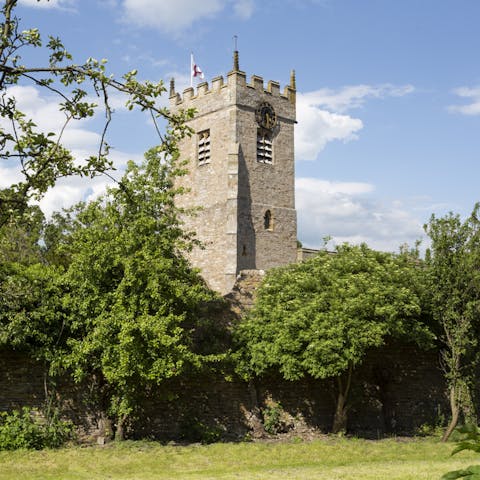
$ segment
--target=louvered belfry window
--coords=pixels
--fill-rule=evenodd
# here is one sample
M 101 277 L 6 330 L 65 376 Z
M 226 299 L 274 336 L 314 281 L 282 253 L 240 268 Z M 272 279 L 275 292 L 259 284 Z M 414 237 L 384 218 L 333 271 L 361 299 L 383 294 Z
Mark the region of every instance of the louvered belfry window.
M 205 130 L 198 133 L 198 165 L 202 165 L 210 162 L 210 155 L 211 151 L 210 144 L 210 130 Z
M 272 138 L 271 133 L 267 131 L 262 129 L 258 129 L 257 134 L 257 161 L 260 163 L 272 164 L 273 160 L 273 151 Z

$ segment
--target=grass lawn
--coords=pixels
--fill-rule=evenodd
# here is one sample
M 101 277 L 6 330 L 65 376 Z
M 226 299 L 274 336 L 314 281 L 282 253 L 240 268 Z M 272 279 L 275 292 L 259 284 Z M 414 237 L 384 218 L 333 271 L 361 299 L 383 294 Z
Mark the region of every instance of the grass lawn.
M 105 447 L 75 447 L 58 450 L 0 452 L 0 480 L 40 479 L 45 480 L 81 480 L 113 479 L 130 480 L 179 479 L 290 479 L 309 479 L 401 480 L 438 479 L 445 472 L 480 462 L 479 456 L 466 451 L 450 458 L 454 444 L 442 444 L 434 440 L 412 440 L 404 441 L 392 439 L 377 441 L 349 439 L 328 438 L 311 442 L 269 443 L 250 443 L 179 446 L 165 446 L 152 442 L 125 442 L 119 445 L 111 444 Z

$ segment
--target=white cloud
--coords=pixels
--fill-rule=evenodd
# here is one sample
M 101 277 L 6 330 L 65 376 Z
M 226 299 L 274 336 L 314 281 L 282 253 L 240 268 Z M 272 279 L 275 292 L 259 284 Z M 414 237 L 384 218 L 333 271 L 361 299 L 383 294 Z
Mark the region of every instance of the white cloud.
M 12 168 L 0 167 L 0 189 L 6 188 L 21 181 L 23 178 L 19 170 L 20 169 Z
M 368 99 L 382 99 L 388 97 L 399 97 L 413 92 L 415 88 L 411 85 L 399 86 L 388 84 L 384 84 L 376 86 L 367 85 L 346 86 L 337 91 L 326 88 L 304 94 L 307 102 L 337 113 L 343 113 L 349 110 L 363 106 Z
M 68 10 L 72 10 L 75 6 L 78 0 L 39 0 L 41 1 L 35 0 L 19 0 L 19 4 L 24 6 L 29 7 L 44 9 L 52 9 L 54 8 Z
M 335 140 L 342 140 L 346 142 L 357 138 L 356 132 L 363 128 L 363 124 L 361 120 L 349 116 L 329 112 L 318 107 L 315 103 L 311 103 L 311 99 L 306 98 L 301 94 L 297 94 L 297 115 L 298 125 L 296 129 L 295 140 L 295 146 L 296 158 L 299 160 L 315 160 L 320 152 L 322 151 L 328 142 Z
M 399 246 L 405 243 L 413 245 L 417 239 L 423 238 L 422 221 L 412 215 L 409 210 L 402 202 L 382 203 L 368 195 L 374 191 L 374 186 L 368 183 L 348 182 L 333 182 L 311 178 L 297 178 L 296 183 L 296 205 L 298 217 L 298 234 L 305 247 L 318 248 L 322 246 L 324 237 L 328 236 L 332 237 L 333 243 L 340 244 L 346 242 L 357 244 L 365 241 L 372 248 L 388 251 L 398 251 Z
M 104 192 L 107 186 L 114 182 L 108 177 L 104 175 L 93 179 L 74 177 L 61 179 L 56 186 L 48 191 L 44 198 L 40 201 L 40 205 L 45 214 L 50 215 L 53 211 L 73 205 L 79 201 L 92 199 Z M 19 109 L 29 118 L 34 119 L 39 130 L 58 133 L 65 122 L 65 115 L 58 110 L 57 98 L 51 97 L 42 97 L 38 89 L 34 87 L 15 86 L 7 90 L 7 95 L 15 97 Z M 74 121 L 65 129 L 62 139 L 62 144 L 72 151 L 73 156 L 80 161 L 92 155 L 97 154 L 101 138 L 98 132 L 86 128 L 89 124 L 88 120 Z M 0 188 L 4 188 L 23 180 L 18 162 L 11 161 L 3 163 L 0 169 Z M 141 161 L 143 155 L 132 155 L 112 149 L 109 156 L 117 170 L 110 173 L 115 179 L 120 180 L 128 160 Z M 123 108 L 119 98 L 115 96 L 111 98 L 118 109 Z M 0 118 L 0 126 L 8 130 L 9 124 L 5 120 Z
M 31 86 L 14 86 L 6 90 L 6 96 L 15 98 L 17 107 L 21 111 L 29 118 L 33 119 L 36 125 L 38 130 L 45 132 L 51 132 L 59 134 L 65 124 L 66 117 L 65 113 L 61 112 L 56 97 L 51 97 L 41 96 L 39 89 Z M 62 142 L 67 148 L 93 147 L 95 140 L 100 138 L 97 134 L 84 128 L 88 123 L 89 119 L 85 119 L 80 121 L 75 121 L 67 125 L 63 133 Z M 5 118 L 0 118 L 0 126 L 8 130 L 10 126 L 9 122 Z
M 69 149 L 73 149 L 84 148 L 89 149 L 90 153 L 98 150 L 101 140 L 101 135 L 95 132 L 90 131 L 82 129 L 74 128 L 68 128 L 64 133 L 62 137 L 62 143 L 65 147 Z
M 247 19 L 251 17 L 253 13 L 254 9 L 254 0 L 238 0 L 234 2 L 234 11 L 237 16 L 242 19 Z
M 297 115 L 298 125 L 296 131 L 295 147 L 297 160 L 315 160 L 328 142 L 336 140 L 347 142 L 358 138 L 357 134 L 363 127 L 362 120 L 346 114 L 349 110 L 362 107 L 368 99 L 374 98 L 378 99 L 401 96 L 411 93 L 414 89 L 411 85 L 401 86 L 386 85 L 374 86 L 362 85 L 345 87 L 337 91 L 325 88 L 310 92 L 297 94 Z
M 44 214 L 48 217 L 54 212 L 71 206 L 81 201 L 90 201 L 95 199 L 106 192 L 107 187 L 114 185 L 115 181 L 111 178 L 105 175 L 101 175 L 92 179 L 88 178 L 72 177 L 62 179 L 57 182 L 56 186 L 49 190 L 40 201 L 39 204 Z M 143 157 L 142 155 L 136 155 L 128 154 L 124 152 L 112 151 L 110 158 L 113 162 L 116 171 L 110 172 L 110 176 L 119 181 L 123 175 L 128 159 L 140 163 Z M 84 151 L 73 151 L 74 156 L 82 158 L 88 153 Z
M 173 1 L 169 0 L 123 0 L 123 7 L 126 20 L 139 26 L 156 28 L 168 34 L 178 34 L 192 26 L 194 23 L 204 19 L 212 18 L 222 11 L 227 5 L 232 4 L 235 15 L 243 19 L 249 18 L 252 14 L 254 4 L 253 0 L 231 0 L 227 1 L 223 0 L 177 0 Z
M 463 98 L 469 99 L 471 103 L 464 105 L 453 105 L 448 107 L 448 110 L 453 113 L 458 113 L 466 115 L 480 115 L 480 86 L 474 88 L 466 87 L 461 87 L 454 90 L 455 94 Z

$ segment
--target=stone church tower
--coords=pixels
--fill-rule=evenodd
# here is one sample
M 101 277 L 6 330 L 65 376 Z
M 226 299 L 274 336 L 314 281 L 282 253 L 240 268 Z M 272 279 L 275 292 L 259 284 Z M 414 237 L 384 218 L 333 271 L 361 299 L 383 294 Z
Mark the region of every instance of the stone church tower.
M 193 88 L 187 88 L 182 95 L 176 93 L 173 81 L 170 86 L 170 108 L 173 112 L 192 108 L 196 110 L 195 116 L 188 124 L 195 133 L 180 143 L 180 158 L 188 161 L 188 174 L 179 181 L 190 191 L 178 199 L 179 206 L 200 207 L 197 216 L 185 218 L 186 227 L 195 231 L 204 248 L 194 250 L 191 255 L 192 264 L 199 269 L 210 287 L 223 294 L 230 292 L 240 271 L 255 269 L 263 270 L 295 262 L 297 253 L 296 218 L 294 191 L 294 127 L 296 115 L 296 96 L 295 77 L 292 71 L 290 83 L 281 94 L 278 82 L 269 81 L 266 87 L 261 77 L 254 75 L 247 84 L 245 72 L 239 70 L 238 52 L 234 52 L 233 70 L 229 72 L 226 79 L 220 76 L 213 79 L 210 88 L 206 82 L 199 84 L 196 93 Z

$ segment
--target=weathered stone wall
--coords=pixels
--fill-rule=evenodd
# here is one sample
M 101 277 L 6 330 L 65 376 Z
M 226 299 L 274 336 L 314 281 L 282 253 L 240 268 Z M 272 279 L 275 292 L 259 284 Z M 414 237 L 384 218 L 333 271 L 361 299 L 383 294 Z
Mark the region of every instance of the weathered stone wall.
M 165 440 L 179 440 L 196 441 L 212 433 L 231 439 L 241 439 L 247 434 L 257 436 L 263 433 L 261 422 L 262 409 L 271 402 L 279 402 L 290 420 L 289 428 L 307 428 L 327 432 L 331 429 L 334 407 L 335 390 L 333 382 L 310 379 L 289 383 L 273 373 L 249 384 L 237 379 L 228 381 L 219 374 L 203 373 L 174 379 L 149 392 L 141 406 L 142 415 L 129 426 L 131 438 L 149 437 Z M 356 369 L 350 397 L 349 430 L 353 433 L 375 437 L 393 434 L 412 434 L 424 423 L 436 424 L 439 414 L 449 415 L 443 376 L 439 368 L 437 351 L 422 351 L 413 345 L 396 343 L 370 352 L 361 366 Z M 26 405 L 40 408 L 45 398 L 42 367 L 20 353 L 3 350 L 0 354 L 0 410 L 9 410 Z M 78 425 L 82 440 L 89 440 L 105 436 L 106 418 L 98 389 L 93 382 L 77 385 L 60 381 L 58 399 L 70 417 Z M 231 293 L 226 297 L 230 306 L 227 312 L 219 312 L 237 322 L 253 304 L 256 289 L 265 274 L 261 271 L 242 271 Z
M 43 380 L 44 378 L 41 366 L 24 355 L 10 351 L 0 351 L 0 411 L 6 411 L 26 405 L 34 407 L 40 407 L 44 402 L 45 397 Z
M 297 249 L 297 262 L 299 263 L 310 259 L 317 255 L 320 251 L 318 249 L 314 249 L 301 247 Z
M 271 401 L 279 402 L 292 421 L 291 427 L 299 426 L 326 432 L 330 431 L 333 417 L 335 392 L 333 382 L 310 379 L 290 383 L 274 375 L 266 376 L 253 384 L 248 384 L 239 380 L 227 381 L 222 376 L 202 374 L 173 380 L 150 392 L 142 407 L 141 416 L 131 424 L 129 435 L 133 438 L 155 438 L 165 440 L 201 440 L 201 436 L 210 430 L 219 432 L 223 438 L 240 439 L 247 434 L 261 435 L 261 411 Z M 401 435 L 413 434 L 423 424 L 435 424 L 442 413 L 448 418 L 448 405 L 446 401 L 444 380 L 438 365 L 437 352 L 424 352 L 411 345 L 394 345 L 369 354 L 363 365 L 357 369 L 351 391 L 351 409 L 349 413 L 349 432 L 374 438 L 392 434 Z M 41 407 L 44 397 L 41 368 L 19 355 L 3 351 L 0 355 L 0 410 L 9 410 L 23 406 Z M 82 440 L 90 440 L 104 436 L 104 414 L 100 406 L 92 403 L 95 396 L 89 389 L 63 384 L 59 389 L 69 418 L 78 424 Z
M 75 423 L 80 441 L 90 442 L 105 435 L 106 421 L 106 416 L 101 407 L 99 390 L 92 380 L 83 384 L 75 384 L 65 379 L 59 378 L 55 379 L 55 390 L 45 377 L 45 369 L 42 363 L 36 362 L 23 353 L 6 349 L 0 349 L 0 411 L 7 411 L 18 410 L 25 406 L 40 410 L 45 407 L 47 397 L 50 399 L 53 392 L 54 405 L 59 406 L 68 419 Z

